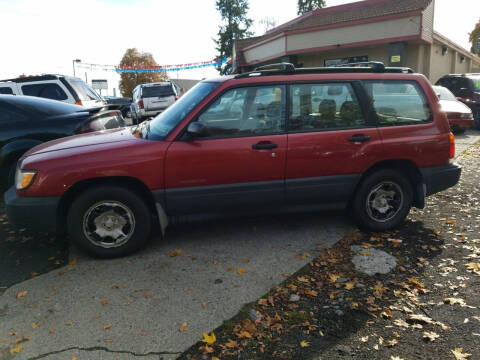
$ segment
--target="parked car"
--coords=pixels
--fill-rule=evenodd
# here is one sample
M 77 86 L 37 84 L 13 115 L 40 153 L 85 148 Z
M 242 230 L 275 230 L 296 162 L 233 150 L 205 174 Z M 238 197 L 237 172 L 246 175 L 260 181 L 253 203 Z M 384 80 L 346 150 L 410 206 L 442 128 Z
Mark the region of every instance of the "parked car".
M 177 86 L 170 82 L 158 82 L 139 85 L 133 90 L 131 108 L 132 121 L 136 124 L 140 123 L 146 119 L 157 115 L 165 110 L 176 101 L 179 97 L 177 90 Z
M 87 107 L 101 106 L 105 104 L 102 98 L 87 84 L 82 80 L 78 78 L 61 75 L 42 75 L 40 76 L 30 76 L 4 80 L 0 80 L 0 94 L 13 95 L 24 95 L 45 98 L 55 100 Z
M 457 98 L 457 99 L 465 104 L 472 110 L 474 117 L 474 127 L 480 130 L 480 73 L 471 73 L 467 74 L 452 74 L 446 75 L 439 79 L 436 84 L 448 88 Z
M 297 69 L 290 64 L 282 64 L 280 68 L 264 67 L 252 73 L 226 76 L 213 80 L 202 81 L 184 95 L 171 107 L 151 121 L 129 128 L 117 129 L 58 140 L 37 146 L 21 158 L 16 175 L 16 185 L 5 194 L 6 211 L 11 222 L 49 231 L 66 229 L 72 240 L 94 257 L 115 257 L 132 253 L 146 243 L 153 225 L 158 222 L 163 232 L 171 218 L 211 214 L 256 214 L 260 212 L 335 209 L 349 208 L 356 223 L 363 229 L 382 232 L 400 225 L 412 207 L 424 208 L 425 197 L 456 185 L 462 169 L 451 162 L 455 151 L 455 143 L 445 114 L 441 111 L 436 94 L 425 76 L 400 68 L 386 68 L 382 63 L 373 63 L 370 67 Z
M 118 105 L 118 110 L 120 110 L 124 118 L 131 118 L 130 107 L 132 102 L 132 98 L 121 97 L 107 96 L 103 96 L 104 99 L 108 105 Z
M 470 108 L 461 102 L 457 100 L 455 96 L 447 88 L 440 86 L 433 86 L 434 89 L 440 101 L 441 108 L 446 114 L 451 128 L 454 133 L 462 133 L 466 130 L 473 126 L 474 121 L 473 114 Z
M 37 145 L 54 139 L 93 131 L 117 128 L 124 125 L 124 121 L 119 111 L 113 111 L 105 107 L 87 108 L 52 100 L 28 96 L 18 96 L 0 95 L 0 181 L 3 188 L 13 185 L 17 160 L 27 151 Z

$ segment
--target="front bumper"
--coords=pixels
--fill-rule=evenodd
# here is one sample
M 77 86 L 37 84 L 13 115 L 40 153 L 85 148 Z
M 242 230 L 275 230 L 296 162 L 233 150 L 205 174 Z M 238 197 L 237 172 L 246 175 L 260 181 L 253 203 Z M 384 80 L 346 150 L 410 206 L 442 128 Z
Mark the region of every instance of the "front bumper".
M 449 165 L 437 167 L 433 167 L 420 169 L 421 173 L 423 177 L 423 181 L 426 187 L 426 196 L 428 196 L 439 192 L 454 186 L 458 183 L 461 175 L 461 167 L 455 164 L 449 164 Z
M 48 232 L 55 232 L 58 228 L 58 206 L 60 201 L 60 197 L 19 197 L 16 193 L 15 188 L 11 187 L 4 195 L 4 199 L 7 216 L 10 222 L 16 225 L 27 227 L 32 230 Z

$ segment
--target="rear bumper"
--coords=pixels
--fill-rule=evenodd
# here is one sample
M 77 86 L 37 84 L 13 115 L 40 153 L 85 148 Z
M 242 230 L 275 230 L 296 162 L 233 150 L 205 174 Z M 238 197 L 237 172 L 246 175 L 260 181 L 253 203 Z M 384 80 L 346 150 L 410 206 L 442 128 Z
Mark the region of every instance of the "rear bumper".
M 36 231 L 54 232 L 58 229 L 57 214 L 58 206 L 60 201 L 60 197 L 18 197 L 13 186 L 4 195 L 4 199 L 7 216 L 10 222 L 16 225 L 23 226 Z
M 420 169 L 426 189 L 426 196 L 428 196 L 439 192 L 454 186 L 458 183 L 461 175 L 461 167 L 455 164 L 449 164 L 449 165 L 437 167 L 433 167 Z
M 473 126 L 474 122 L 474 120 L 472 119 L 462 119 L 458 118 L 460 119 L 449 119 L 449 123 L 451 127 L 451 128 L 462 129 L 468 129 Z

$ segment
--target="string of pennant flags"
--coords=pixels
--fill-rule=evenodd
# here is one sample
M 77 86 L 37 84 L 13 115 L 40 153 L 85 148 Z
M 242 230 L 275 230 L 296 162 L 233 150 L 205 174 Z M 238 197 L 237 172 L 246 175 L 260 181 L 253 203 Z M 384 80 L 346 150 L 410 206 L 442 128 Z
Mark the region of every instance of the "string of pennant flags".
M 231 58 L 223 58 L 221 59 L 216 59 L 209 61 L 190 63 L 171 65 L 143 66 L 124 66 L 106 65 L 85 63 L 81 62 L 76 64 L 77 67 L 92 70 L 114 71 L 118 73 L 155 73 L 179 71 L 197 69 L 209 67 L 216 67 L 221 66 L 226 63 L 231 63 Z

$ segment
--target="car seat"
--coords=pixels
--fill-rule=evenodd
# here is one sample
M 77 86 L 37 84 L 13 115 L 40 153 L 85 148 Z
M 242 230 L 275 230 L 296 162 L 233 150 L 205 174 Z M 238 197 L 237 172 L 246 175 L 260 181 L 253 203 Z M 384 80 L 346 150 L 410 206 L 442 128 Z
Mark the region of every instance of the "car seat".
M 355 126 L 357 121 L 362 119 L 363 118 L 360 110 L 359 104 L 353 101 L 345 101 L 342 105 L 340 109 L 340 117 L 342 121 L 343 124 L 348 127 Z

